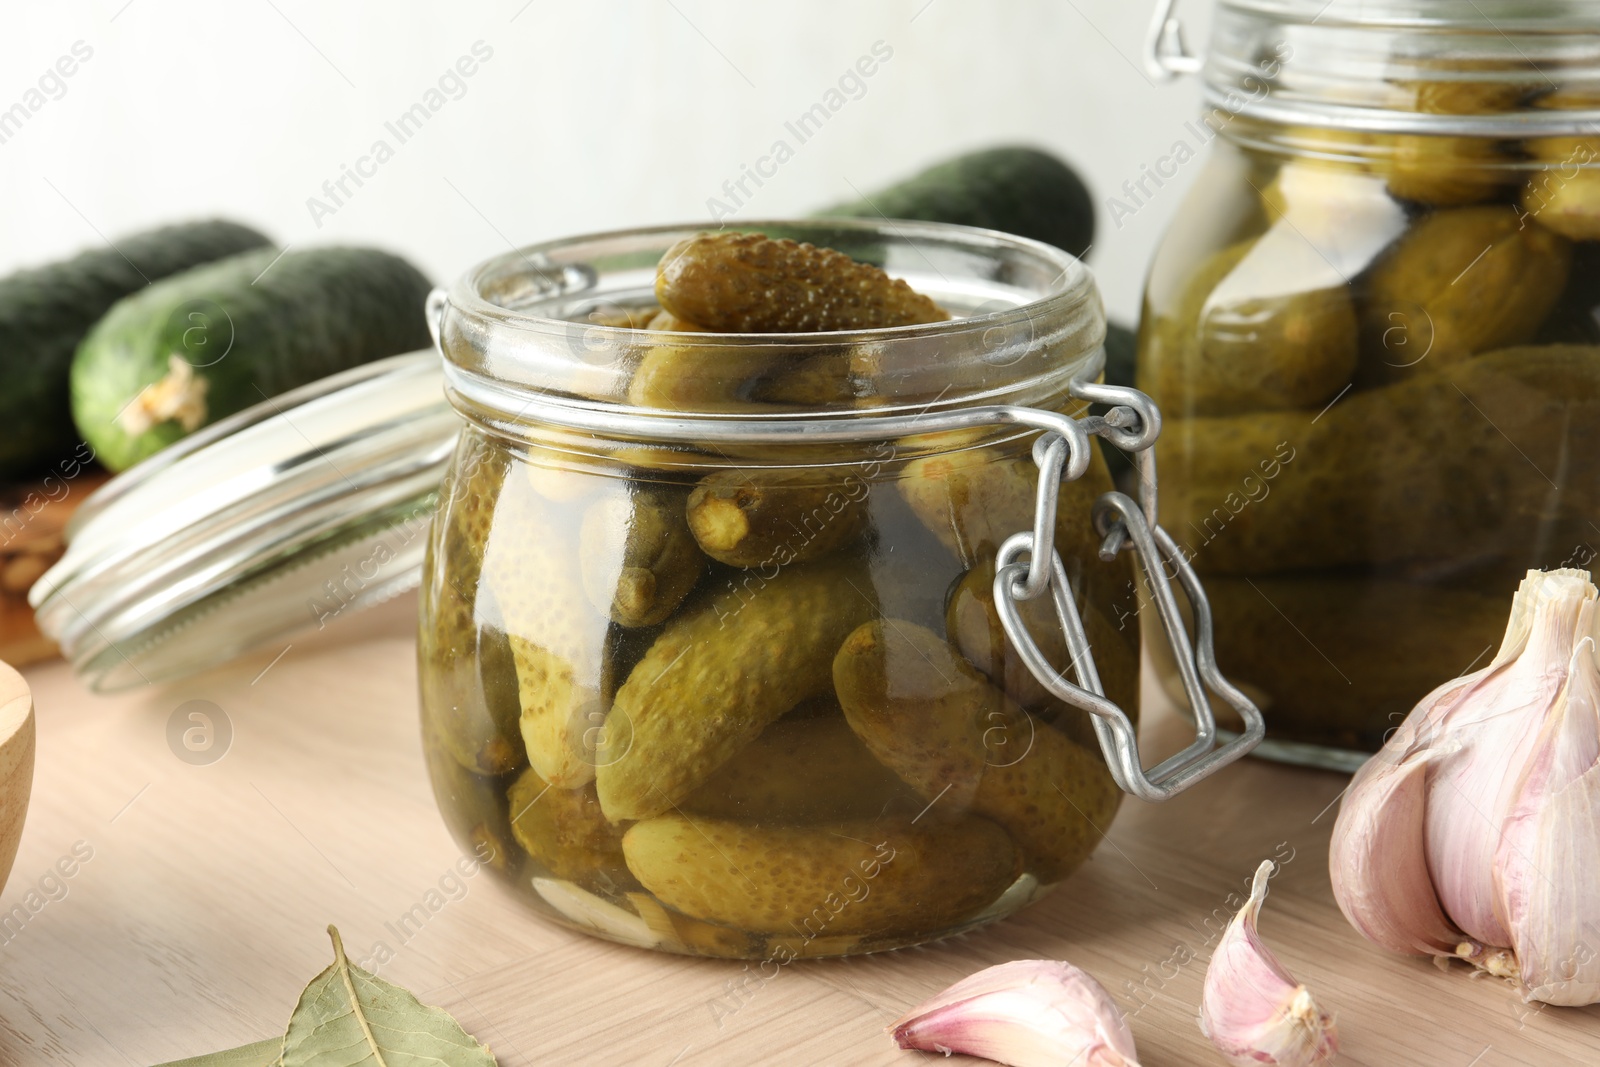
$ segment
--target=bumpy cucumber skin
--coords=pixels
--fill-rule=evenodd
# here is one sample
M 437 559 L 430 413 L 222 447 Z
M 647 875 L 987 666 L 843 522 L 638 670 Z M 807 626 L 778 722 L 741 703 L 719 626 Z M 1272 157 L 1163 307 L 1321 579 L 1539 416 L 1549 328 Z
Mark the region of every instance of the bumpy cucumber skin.
M 827 691 L 835 652 L 847 635 L 876 612 L 865 571 L 832 561 L 783 567 L 770 581 L 732 584 L 671 621 L 618 690 L 605 728 L 620 751 L 602 754 L 596 777 L 601 806 L 612 821 L 647 818 L 664 813 L 695 790 L 772 722 L 801 701 Z
M 1052 154 L 1030 147 L 1006 146 L 969 153 L 944 162 L 860 201 L 843 204 L 817 214 L 824 216 L 914 219 L 985 227 L 1043 241 L 1081 257 L 1094 242 L 1095 208 L 1087 186 L 1073 169 Z
M 405 260 L 377 249 L 332 247 L 280 253 L 269 248 L 234 256 L 156 283 L 118 302 L 78 347 L 71 369 L 72 413 L 80 433 L 95 448 L 102 464 L 119 471 L 187 435 L 177 421 L 161 422 L 142 433 L 130 434 L 119 424 L 118 415 L 136 395 L 168 374 L 170 356 L 187 357 L 196 377 L 207 382 L 203 425 L 298 386 L 357 365 L 426 346 L 431 343 L 423 309 L 430 281 Z M 186 309 L 208 309 L 208 324 L 198 333 Z
M 115 302 L 157 280 L 202 264 L 267 245 L 270 239 L 251 228 L 223 220 L 208 220 L 164 227 L 118 239 L 114 247 L 96 247 L 62 261 L 18 272 L 0 280 L 0 378 L 6 383 L 0 406 L 7 432 L 0 439 L 0 479 L 23 477 L 70 454 L 76 442 L 70 407 L 69 375 L 74 351 L 84 336 Z

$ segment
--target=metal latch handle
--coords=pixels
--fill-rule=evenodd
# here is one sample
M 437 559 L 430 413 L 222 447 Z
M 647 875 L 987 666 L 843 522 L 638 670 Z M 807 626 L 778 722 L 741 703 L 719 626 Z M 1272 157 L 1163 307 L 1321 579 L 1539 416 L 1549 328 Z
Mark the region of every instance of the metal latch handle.
M 1155 403 L 1136 390 L 1081 381 L 1072 383 L 1073 396 L 1112 407 L 1104 416 L 1086 416 L 1075 423 L 1084 436 L 1101 436 L 1134 455 L 1140 474 L 1140 503 L 1120 492 L 1104 493 L 1094 504 L 1093 519 L 1103 538 L 1100 555 L 1108 561 L 1126 549 L 1135 554 L 1175 658 L 1196 727 L 1195 739 L 1187 748 L 1146 771 L 1140 759 L 1134 725 L 1124 710 L 1106 697 L 1064 566 L 1053 543 L 1061 482 L 1081 476 L 1088 463 L 1076 462 L 1080 441 L 1049 431 L 1036 440 L 1033 456 L 1040 470 L 1033 530 L 1010 536 L 999 549 L 993 590 L 996 607 L 1005 632 L 1031 673 L 1057 698 L 1089 713 L 1111 773 L 1122 790 L 1149 801 L 1164 801 L 1247 754 L 1264 738 L 1264 719 L 1253 703 L 1221 674 L 1215 660 L 1213 623 L 1209 602 L 1197 576 L 1171 537 L 1155 523 L 1156 477 L 1153 444 L 1160 427 Z M 1048 591 L 1065 637 L 1076 684 L 1057 671 L 1041 651 L 1021 618 L 1018 604 Z M 1216 722 L 1207 689 L 1228 703 L 1242 718 L 1245 730 L 1220 748 L 1216 748 Z M 1195 618 L 1195 633 L 1192 642 L 1172 590 L 1169 569 L 1182 586 Z
M 1181 21 L 1173 14 L 1178 0 L 1158 0 L 1145 37 L 1144 62 L 1146 71 L 1159 81 L 1169 81 L 1181 75 L 1198 73 L 1203 67 L 1203 58 L 1190 52 L 1184 40 Z

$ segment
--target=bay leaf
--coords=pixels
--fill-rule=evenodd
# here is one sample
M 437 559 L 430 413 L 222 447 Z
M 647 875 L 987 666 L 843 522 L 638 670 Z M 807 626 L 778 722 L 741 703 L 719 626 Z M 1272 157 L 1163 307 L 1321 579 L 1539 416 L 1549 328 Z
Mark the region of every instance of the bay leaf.
M 493 1054 L 462 1029 L 446 1011 L 422 1004 L 409 992 L 349 963 L 337 928 L 328 927 L 336 961 L 305 987 L 282 1042 L 281 1067 L 497 1067 Z
M 156 1067 L 276 1067 L 283 1043 L 282 1038 L 275 1037 L 233 1049 L 161 1064 Z

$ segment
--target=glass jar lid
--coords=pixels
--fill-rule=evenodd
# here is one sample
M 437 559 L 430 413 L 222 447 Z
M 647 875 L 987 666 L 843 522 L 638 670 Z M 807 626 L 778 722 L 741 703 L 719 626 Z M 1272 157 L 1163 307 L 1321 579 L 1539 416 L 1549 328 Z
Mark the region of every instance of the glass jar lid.
M 438 488 L 460 426 L 444 397 L 438 354 L 430 350 L 370 363 L 301 387 L 219 421 L 113 479 L 83 502 L 67 528 L 68 550 L 29 592 L 40 630 L 58 643 L 76 673 L 96 692 L 182 677 L 415 587 Z

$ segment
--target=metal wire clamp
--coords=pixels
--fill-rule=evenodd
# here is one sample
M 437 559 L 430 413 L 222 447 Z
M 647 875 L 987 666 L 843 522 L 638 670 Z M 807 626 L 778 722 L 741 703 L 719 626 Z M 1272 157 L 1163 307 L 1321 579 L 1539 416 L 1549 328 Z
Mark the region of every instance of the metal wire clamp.
M 1138 391 L 1079 380 L 1070 389 L 1076 398 L 1111 407 L 1107 414 L 1075 420 L 1072 437 L 1051 431 L 1036 439 L 1032 456 L 1040 471 L 1033 530 L 1011 535 L 1000 548 L 993 590 L 996 607 L 1007 636 L 1035 677 L 1057 698 L 1089 713 L 1112 775 L 1123 790 L 1150 802 L 1168 799 L 1251 751 L 1264 737 L 1264 721 L 1257 707 L 1222 675 L 1216 666 L 1212 612 L 1200 581 L 1177 545 L 1156 523 L 1156 476 L 1153 443 L 1160 430 L 1159 412 L 1151 399 Z M 1061 558 L 1053 546 L 1061 482 L 1082 476 L 1089 436 L 1101 436 L 1134 455 L 1140 477 L 1139 502 L 1120 492 L 1104 493 L 1094 504 L 1093 520 L 1103 539 L 1099 556 L 1109 562 L 1121 551 L 1133 551 L 1176 660 L 1196 728 L 1196 738 L 1187 748 L 1145 771 L 1139 754 L 1135 727 L 1123 709 L 1106 697 Z M 1017 604 L 1048 592 L 1066 639 L 1075 684 L 1049 662 L 1022 620 Z M 1243 719 L 1244 731 L 1218 749 L 1215 718 L 1206 689 L 1223 699 Z M 1170 585 L 1174 575 L 1182 586 L 1196 622 L 1192 642 Z

